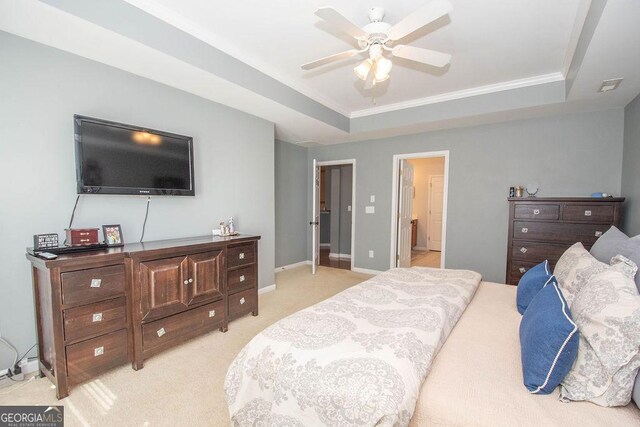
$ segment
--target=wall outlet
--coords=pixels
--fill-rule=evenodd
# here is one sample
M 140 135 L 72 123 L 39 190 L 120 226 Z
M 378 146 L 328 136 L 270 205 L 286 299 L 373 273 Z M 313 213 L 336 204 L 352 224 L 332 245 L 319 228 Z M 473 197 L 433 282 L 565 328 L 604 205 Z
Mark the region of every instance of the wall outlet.
M 370 202 L 373 203 L 375 202 L 375 195 L 370 195 Z
M 352 211 L 352 209 L 351 205 L 348 205 L 347 207 L 347 211 L 350 212 Z
M 374 258 L 374 252 L 373 250 L 369 250 L 369 258 Z
M 368 214 L 374 214 L 375 212 L 375 207 L 373 206 L 366 206 L 365 209 L 365 213 Z

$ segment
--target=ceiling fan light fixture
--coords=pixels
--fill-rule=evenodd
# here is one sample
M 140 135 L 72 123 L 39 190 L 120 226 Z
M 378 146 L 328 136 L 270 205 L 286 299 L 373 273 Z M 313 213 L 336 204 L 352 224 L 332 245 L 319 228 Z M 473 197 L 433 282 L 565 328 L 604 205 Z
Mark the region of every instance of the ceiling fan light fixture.
M 389 78 L 389 74 L 393 65 L 392 61 L 386 58 L 380 57 L 377 61 L 375 72 L 375 78 L 376 82 L 381 82 Z
M 366 59 L 354 68 L 354 74 L 360 79 L 364 81 L 366 80 L 370 70 L 374 62 L 370 59 Z

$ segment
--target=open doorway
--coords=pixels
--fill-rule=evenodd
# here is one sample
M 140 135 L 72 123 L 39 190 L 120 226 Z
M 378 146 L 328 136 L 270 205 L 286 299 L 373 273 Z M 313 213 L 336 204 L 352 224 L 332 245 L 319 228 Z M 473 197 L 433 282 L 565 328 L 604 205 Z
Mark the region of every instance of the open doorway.
M 314 225 L 313 236 L 313 273 L 318 265 L 349 270 L 353 268 L 354 217 L 355 185 L 355 160 L 343 160 L 341 161 L 314 162 L 314 220 L 310 223 Z
M 446 214 L 448 174 L 448 151 L 420 153 L 394 156 L 394 170 L 392 224 L 392 252 L 391 267 L 411 267 L 416 266 L 445 268 Z

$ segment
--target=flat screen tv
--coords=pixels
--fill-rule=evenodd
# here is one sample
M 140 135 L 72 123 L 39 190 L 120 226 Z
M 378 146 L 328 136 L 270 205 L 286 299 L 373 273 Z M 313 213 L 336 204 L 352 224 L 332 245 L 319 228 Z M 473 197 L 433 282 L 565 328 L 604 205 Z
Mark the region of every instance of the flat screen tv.
M 74 115 L 77 187 L 78 194 L 170 195 L 194 196 L 193 140 L 191 137 L 78 115 Z

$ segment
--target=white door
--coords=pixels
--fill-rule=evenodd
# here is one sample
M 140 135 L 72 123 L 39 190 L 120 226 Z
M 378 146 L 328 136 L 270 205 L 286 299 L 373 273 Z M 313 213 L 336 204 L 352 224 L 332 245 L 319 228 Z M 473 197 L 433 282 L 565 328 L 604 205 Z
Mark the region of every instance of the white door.
M 406 160 L 401 160 L 400 165 L 400 178 L 398 222 L 398 231 L 397 266 L 405 268 L 411 266 L 411 247 L 412 225 L 413 180 L 414 171 L 412 165 Z
M 428 240 L 428 250 L 441 251 L 442 243 L 443 206 L 444 192 L 444 176 L 439 175 L 437 176 L 430 176 L 429 211 L 429 220 L 428 227 L 429 231 Z
M 314 184 L 313 189 L 313 217 L 310 223 L 312 230 L 312 274 L 315 274 L 318 266 L 319 266 L 320 248 L 320 203 L 320 186 L 321 172 L 316 160 L 315 158 L 313 161 L 313 180 Z

